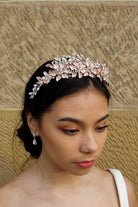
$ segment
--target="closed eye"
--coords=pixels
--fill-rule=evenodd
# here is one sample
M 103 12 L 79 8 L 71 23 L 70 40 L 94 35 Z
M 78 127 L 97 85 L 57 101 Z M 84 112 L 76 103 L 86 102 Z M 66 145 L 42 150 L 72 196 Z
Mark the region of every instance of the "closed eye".
M 96 128 L 96 131 L 101 132 L 103 132 L 108 126 L 109 125 L 104 125 L 106 126 Z
M 62 131 L 66 134 L 70 135 L 74 135 L 80 130 L 72 129 L 68 130 L 70 129 L 62 129 Z

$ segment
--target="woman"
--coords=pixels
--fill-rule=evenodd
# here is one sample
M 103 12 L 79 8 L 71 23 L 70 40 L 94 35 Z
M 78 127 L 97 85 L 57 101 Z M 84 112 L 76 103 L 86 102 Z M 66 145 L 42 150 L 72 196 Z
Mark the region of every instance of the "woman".
M 72 56 L 64 55 L 64 56 L 45 63 L 32 75 L 26 87 L 25 93 L 24 108 L 22 112 L 22 125 L 18 130 L 18 135 L 24 143 L 26 149 L 34 157 L 39 159 L 28 169 L 19 175 L 11 182 L 0 188 L 0 202 L 2 207 L 31 207 L 47 207 L 55 207 L 59 206 L 70 207 L 87 207 L 94 206 L 98 207 L 102 206 L 111 207 L 136 207 L 137 203 L 135 193 L 132 184 L 127 178 L 123 178 L 120 171 L 111 169 L 104 171 L 96 167 L 95 164 L 101 153 L 107 137 L 107 133 L 108 107 L 110 95 L 108 89 L 108 68 L 103 64 L 97 62 L 95 63 L 91 60 L 80 55 L 73 54 Z

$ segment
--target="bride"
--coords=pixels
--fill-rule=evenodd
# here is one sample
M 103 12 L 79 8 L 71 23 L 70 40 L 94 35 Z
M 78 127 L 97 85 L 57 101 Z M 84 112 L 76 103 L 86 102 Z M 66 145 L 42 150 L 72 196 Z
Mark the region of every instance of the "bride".
M 35 163 L 9 183 L 0 188 L 0 201 L 1 207 L 80 207 L 103 207 L 137 207 L 137 201 L 133 186 L 127 178 L 122 176 L 121 171 L 114 169 L 102 170 L 96 167 L 95 164 L 101 154 L 103 148 L 107 137 L 108 119 L 109 116 L 108 109 L 110 94 L 108 90 L 108 69 L 105 64 L 97 62 L 93 62 L 90 58 L 86 58 L 82 55 L 64 55 L 64 56 L 45 63 L 37 69 L 26 85 L 24 101 L 24 107 L 22 113 L 22 125 L 17 131 L 19 138 L 23 141 L 25 148 L 32 156 L 37 159 Z

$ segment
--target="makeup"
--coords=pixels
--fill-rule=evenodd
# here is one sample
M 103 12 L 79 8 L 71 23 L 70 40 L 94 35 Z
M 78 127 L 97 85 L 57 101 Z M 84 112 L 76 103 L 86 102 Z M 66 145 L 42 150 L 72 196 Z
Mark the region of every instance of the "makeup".
M 96 161 L 92 160 L 90 161 L 86 161 L 80 162 L 76 162 L 77 165 L 82 168 L 87 168 L 91 167 L 94 163 Z

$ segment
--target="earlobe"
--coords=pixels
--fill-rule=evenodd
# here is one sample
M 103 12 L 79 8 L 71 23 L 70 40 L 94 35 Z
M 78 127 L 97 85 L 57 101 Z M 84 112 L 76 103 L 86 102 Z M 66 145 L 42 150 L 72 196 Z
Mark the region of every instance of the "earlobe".
M 32 116 L 31 112 L 27 112 L 26 115 L 28 125 L 33 136 L 34 131 L 36 134 L 36 136 L 39 136 L 39 128 L 38 121 Z

